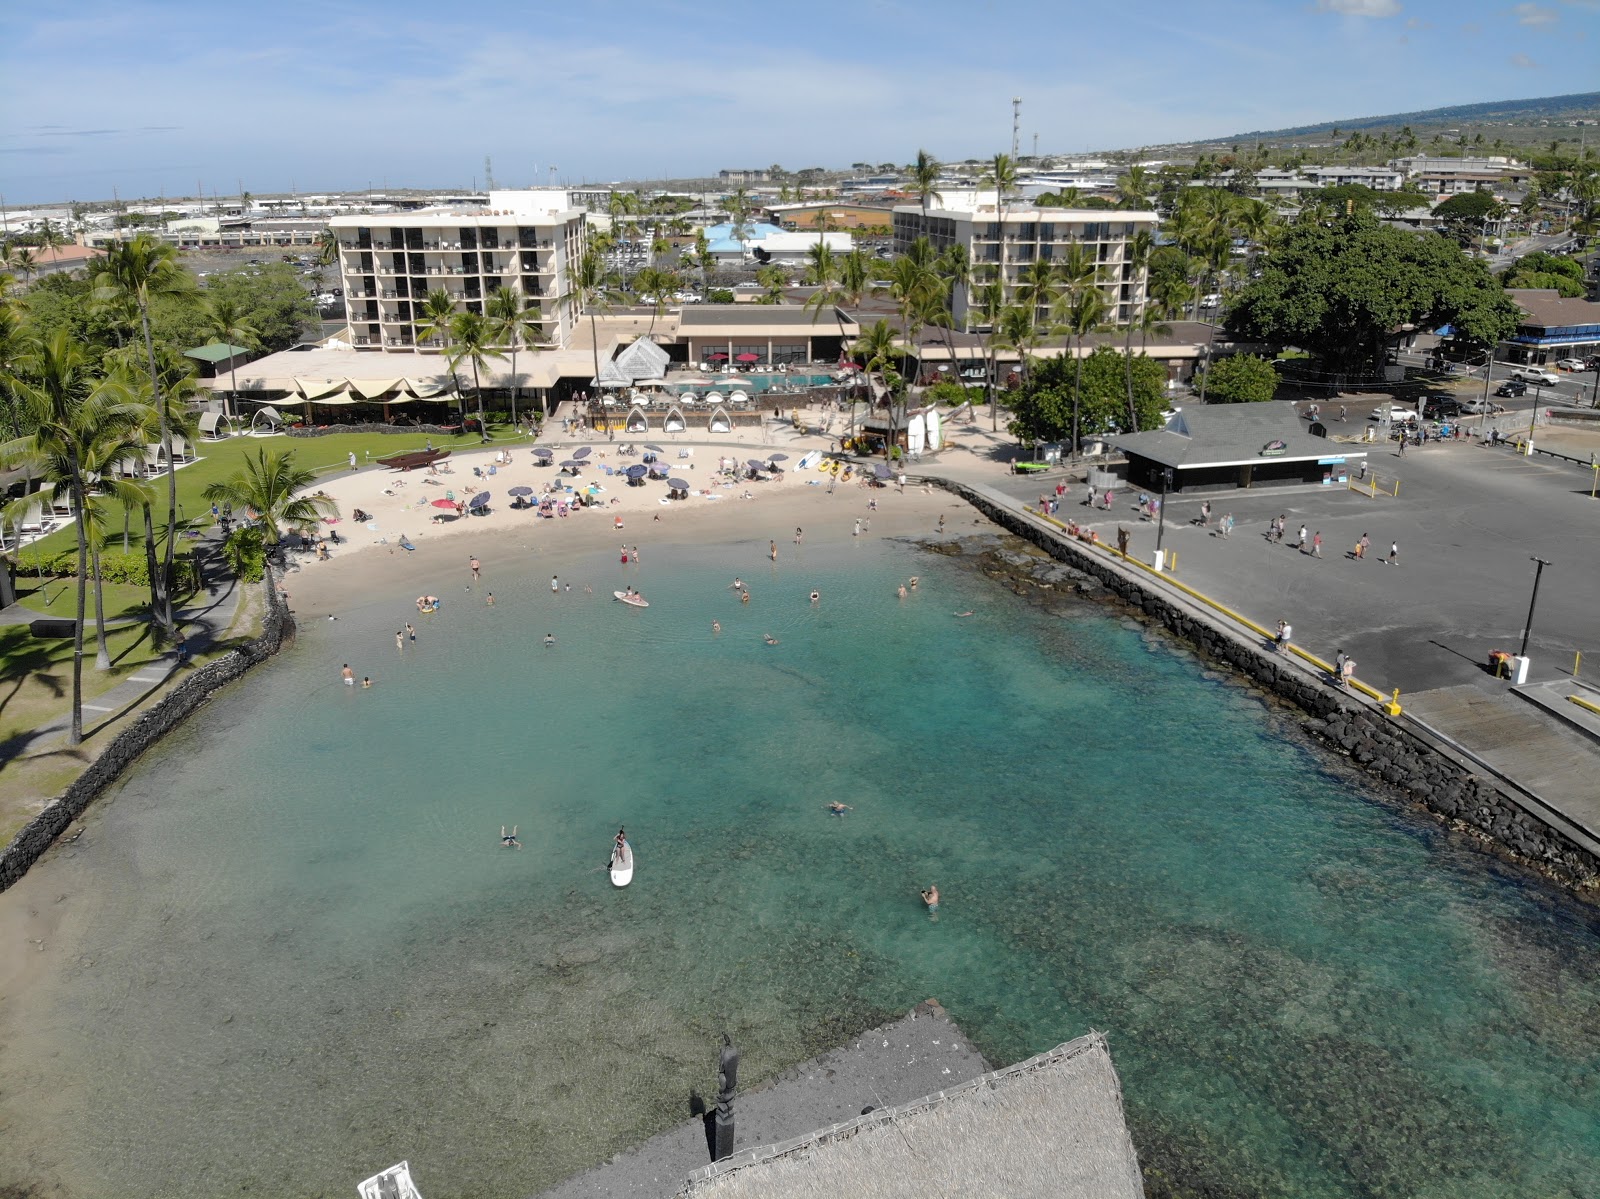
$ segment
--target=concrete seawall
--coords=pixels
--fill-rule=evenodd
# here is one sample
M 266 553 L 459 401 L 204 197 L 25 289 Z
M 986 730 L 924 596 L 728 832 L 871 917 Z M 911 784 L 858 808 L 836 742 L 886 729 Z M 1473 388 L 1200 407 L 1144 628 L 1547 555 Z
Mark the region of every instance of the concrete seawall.
M 63 793 L 30 821 L 0 853 L 0 892 L 14 885 L 68 827 L 134 761 L 201 706 L 215 691 L 241 678 L 250 668 L 274 655 L 294 635 L 294 620 L 278 593 L 275 577 L 269 570 L 261 585 L 266 607 L 262 635 L 197 669 L 115 736 L 108 746 Z
M 1366 771 L 1410 796 L 1431 813 L 1574 890 L 1592 894 L 1600 889 L 1600 848 L 1590 834 L 1509 782 L 1487 778 L 1481 768 L 1426 732 L 1369 701 L 1331 686 L 1327 680 L 1268 650 L 1260 638 L 1244 635 L 1179 594 L 1169 594 L 1103 548 L 1077 542 L 1061 531 L 1017 509 L 1014 500 L 997 491 L 931 475 L 925 480 L 961 497 L 997 525 L 1035 545 L 1055 559 L 1088 576 L 1149 619 L 1308 714 L 1303 726 L 1310 734 Z

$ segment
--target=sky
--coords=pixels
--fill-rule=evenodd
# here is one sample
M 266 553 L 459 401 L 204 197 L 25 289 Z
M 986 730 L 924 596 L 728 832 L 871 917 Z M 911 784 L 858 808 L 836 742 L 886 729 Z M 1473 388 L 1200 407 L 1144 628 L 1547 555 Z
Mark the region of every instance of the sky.
M 271 5 L 208 0 L 11 5 L 0 44 L 0 195 L 10 207 L 72 199 L 282 192 L 483 185 L 485 154 L 501 187 L 705 175 L 724 168 L 829 166 L 910 160 L 919 147 L 949 161 L 1010 149 L 1012 96 L 1022 97 L 1021 151 L 1067 155 L 1475 102 L 1600 90 L 1600 0 L 1213 0 L 1203 5 L 1170 0 L 812 0 L 789 6 L 655 0 L 482 0 L 456 5 L 416 0 L 279 0 Z

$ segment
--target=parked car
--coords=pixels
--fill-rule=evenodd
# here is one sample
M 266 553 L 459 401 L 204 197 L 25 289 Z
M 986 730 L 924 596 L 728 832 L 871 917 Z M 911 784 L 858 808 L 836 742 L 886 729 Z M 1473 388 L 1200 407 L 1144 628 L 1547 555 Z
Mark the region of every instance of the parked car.
M 1555 365 L 1558 371 L 1578 372 L 1586 369 L 1586 365 L 1583 360 L 1574 358 L 1565 358 L 1557 361 Z
M 1453 398 L 1442 397 L 1427 401 L 1423 408 L 1424 419 L 1435 420 L 1459 415 L 1462 410 L 1461 404 Z
M 1503 405 L 1496 404 L 1489 400 L 1475 398 L 1461 401 L 1460 408 L 1462 412 L 1473 414 L 1497 414 L 1506 411 Z M 1521 387 L 1524 385 L 1516 384 L 1515 386 Z M 1511 383 L 1504 386 L 1513 386 Z
M 1396 423 L 1414 420 L 1418 413 L 1412 408 L 1396 404 L 1389 405 L 1381 405 L 1370 414 L 1368 419 L 1372 421 Z
M 1590 355 L 1585 361 L 1585 368 L 1589 370 L 1600 370 L 1600 355 Z
M 1544 367 L 1530 366 L 1515 368 L 1511 373 L 1511 379 L 1531 383 L 1535 383 L 1547 386 L 1556 384 L 1560 382 L 1560 376 L 1554 371 Z
M 1202 297 L 1200 301 L 1200 307 L 1204 309 L 1211 309 L 1220 306 L 1222 299 L 1221 295 L 1217 293 L 1211 293 Z
M 1501 397 L 1519 397 L 1525 395 L 1527 390 L 1527 384 L 1515 378 L 1504 382 L 1497 388 L 1495 394 Z

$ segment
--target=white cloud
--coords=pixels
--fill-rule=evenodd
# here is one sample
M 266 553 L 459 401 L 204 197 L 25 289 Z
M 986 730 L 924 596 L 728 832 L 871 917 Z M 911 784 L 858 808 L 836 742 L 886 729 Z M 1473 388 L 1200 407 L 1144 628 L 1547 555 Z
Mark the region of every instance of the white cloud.
M 1400 14 L 1401 6 L 1397 0 L 1315 0 L 1315 6 L 1318 11 L 1338 13 L 1351 16 L 1382 18 L 1392 17 Z
M 1559 13 L 1554 9 L 1530 2 L 1516 4 L 1511 10 L 1520 25 L 1532 27 L 1538 27 L 1556 23 L 1559 19 Z
M 1508 60 L 1511 65 L 1518 68 L 1530 70 L 1539 69 L 1539 64 L 1529 56 L 1519 52 L 1510 56 Z

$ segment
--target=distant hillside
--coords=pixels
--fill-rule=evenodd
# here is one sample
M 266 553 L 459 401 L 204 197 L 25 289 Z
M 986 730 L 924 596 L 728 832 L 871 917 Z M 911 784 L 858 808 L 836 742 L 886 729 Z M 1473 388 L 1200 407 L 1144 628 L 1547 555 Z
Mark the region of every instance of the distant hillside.
M 1486 143 L 1500 142 L 1503 148 L 1546 146 L 1552 141 L 1586 142 L 1590 147 L 1600 147 L 1600 129 L 1578 129 L 1576 122 L 1600 122 L 1600 91 L 1560 96 L 1451 106 L 1420 111 L 1343 119 L 1299 127 L 1242 132 L 1222 137 L 1159 147 L 1165 150 L 1215 150 L 1223 147 L 1264 145 L 1277 148 L 1330 144 L 1336 130 L 1342 139 L 1358 132 L 1374 136 L 1408 127 L 1426 151 L 1431 137 L 1474 135 L 1474 149 L 1481 151 Z

